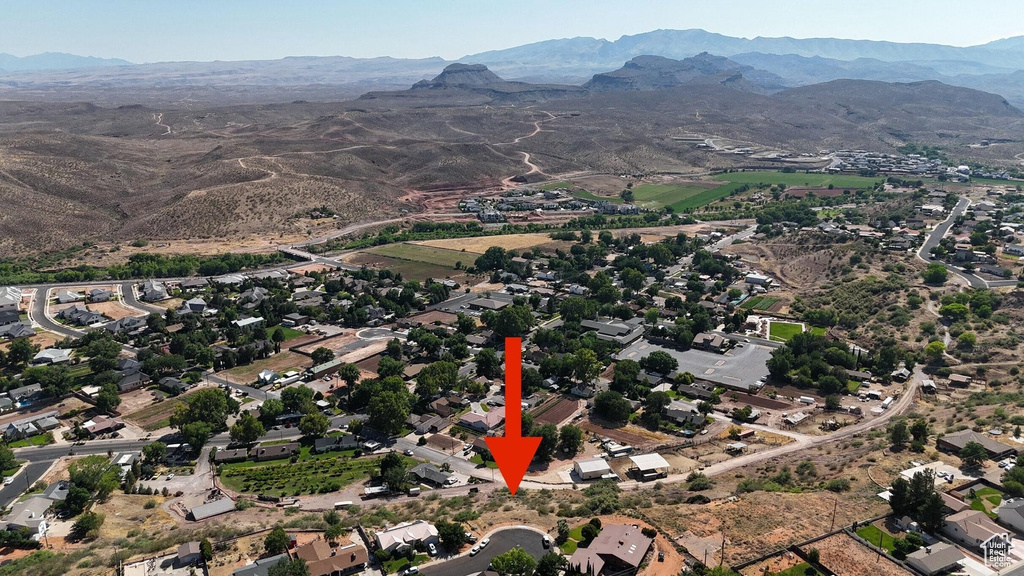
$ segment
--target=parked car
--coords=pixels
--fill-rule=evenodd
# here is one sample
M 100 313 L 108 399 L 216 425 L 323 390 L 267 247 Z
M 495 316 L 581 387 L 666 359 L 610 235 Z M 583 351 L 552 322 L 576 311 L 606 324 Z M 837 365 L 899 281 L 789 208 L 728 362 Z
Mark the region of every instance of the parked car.
M 489 543 L 489 538 L 484 538 L 484 539 L 480 541 L 479 547 L 482 549 L 488 545 Z
M 410 566 L 404 573 L 406 576 L 411 575 L 419 573 L 419 568 L 416 566 Z
M 474 543 L 477 541 L 477 537 L 471 533 L 466 531 L 465 535 L 466 539 L 469 543 Z
M 5 485 L 9 485 L 14 481 L 14 477 L 13 476 L 9 476 L 4 478 L 3 484 Z
M 414 451 L 411 449 L 406 449 L 404 452 L 405 455 L 410 457 L 414 455 Z
M 480 552 L 481 547 L 478 545 L 472 548 L 469 553 L 470 556 L 474 556 Z
M 542 538 L 542 544 L 544 548 L 549 548 L 551 544 L 550 536 L 546 535 L 545 534 Z
M 428 546 L 428 552 L 430 556 L 436 556 L 437 554 L 437 550 L 434 544 L 435 543 L 429 543 Z
M 659 551 L 658 556 L 658 562 L 664 562 L 665 555 L 664 551 Z
M 174 474 L 172 472 L 170 475 L 169 473 L 166 479 L 169 481 L 173 479 L 174 478 Z

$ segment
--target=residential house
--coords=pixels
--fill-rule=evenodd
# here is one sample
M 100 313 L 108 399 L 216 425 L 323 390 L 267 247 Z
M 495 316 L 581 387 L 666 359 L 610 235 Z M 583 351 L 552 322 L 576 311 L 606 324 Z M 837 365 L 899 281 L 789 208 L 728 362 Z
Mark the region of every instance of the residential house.
M 143 283 L 141 290 L 141 299 L 148 302 L 154 302 L 167 299 L 169 296 L 166 286 L 162 283 L 154 280 L 148 280 Z
M 415 414 L 411 414 L 406 422 L 415 429 L 415 433 L 422 435 L 430 433 L 436 433 L 446 428 L 451 424 L 448 418 L 432 414 L 425 414 L 421 415 Z
M 108 290 L 100 288 L 95 288 L 90 290 L 86 300 L 90 303 L 100 303 L 109 301 L 112 297 L 112 293 Z
M 435 541 L 438 536 L 437 528 L 425 520 L 418 520 L 414 522 L 403 522 L 374 534 L 374 537 L 379 548 L 390 553 L 410 547 L 414 547 L 418 544 L 426 544 Z
M 29 337 L 35 334 L 35 331 L 30 322 L 13 322 L 15 323 L 0 324 L 0 338 L 6 338 L 12 340 L 19 338 Z M 5 313 L 0 313 L 0 315 L 7 314 Z
M 191 389 L 195 385 L 173 377 L 165 377 L 159 380 L 159 387 L 164 390 L 174 395 L 179 395 Z
M 504 422 L 505 414 L 505 407 L 493 408 L 489 412 L 483 413 L 469 412 L 460 417 L 459 424 L 473 429 L 480 432 L 485 433 L 496 428 Z
M 61 349 L 50 348 L 39 351 L 30 362 L 34 365 L 51 364 L 56 364 L 65 363 L 70 361 L 73 350 L 69 349 Z
M 958 455 L 967 443 L 974 442 L 981 444 L 985 449 L 990 459 L 997 461 L 1017 455 L 1017 450 L 1005 444 L 1000 443 L 986 435 L 968 429 L 945 435 L 938 439 L 936 444 L 938 449 Z
M 438 487 L 445 486 L 455 483 L 458 479 L 453 475 L 443 471 L 430 463 L 422 463 L 409 470 L 409 474 L 418 478 L 420 482 L 424 482 Z
M 998 522 L 1003 525 L 1011 528 L 1019 533 L 1024 532 L 1024 499 L 1014 499 L 1011 501 L 1003 501 L 995 510 Z
M 236 326 L 241 329 L 258 326 L 264 324 L 264 318 L 256 316 L 258 317 L 248 317 L 242 318 L 232 321 L 232 324 Z
M 966 387 L 970 385 L 972 381 L 972 377 L 968 375 L 964 375 L 955 373 L 949 375 L 948 379 L 951 386 L 960 387 Z
M 277 555 L 265 558 L 259 559 L 232 572 L 232 576 L 269 576 L 270 569 L 282 562 L 286 562 L 290 559 L 287 553 L 283 553 Z
M 927 576 L 933 576 L 941 574 L 947 574 L 958 571 L 961 567 L 961 561 L 967 558 L 959 549 L 952 545 L 944 542 L 938 542 L 907 555 L 905 562 L 913 569 Z
M 8 397 L 17 405 L 21 406 L 30 404 L 39 399 L 43 396 L 42 388 L 40 384 L 32 384 L 8 390 Z
M 189 278 L 181 281 L 179 285 L 180 289 L 186 291 L 200 289 L 205 288 L 209 283 L 206 278 Z
M 283 316 L 281 323 L 284 326 L 289 327 L 302 325 L 308 323 L 309 317 L 306 315 L 299 313 L 290 313 Z
M 773 279 L 765 275 L 754 272 L 750 272 L 745 276 L 744 281 L 747 285 L 748 284 L 766 287 L 772 285 Z
M 1017 256 L 1024 256 L 1024 245 L 1016 244 L 1008 244 L 1003 246 L 1003 254 Z
M 605 525 L 587 548 L 578 548 L 570 558 L 568 564 L 570 569 L 595 576 L 605 576 L 636 573 L 654 542 L 653 538 L 643 535 L 639 527 L 624 525 L 612 524 Z
M 242 448 L 236 448 L 234 449 L 219 449 L 214 456 L 214 463 L 217 464 L 240 462 L 247 461 L 249 453 L 248 449 Z
M 954 258 L 958 261 L 965 261 L 969 262 L 974 260 L 974 250 L 972 244 L 962 243 L 955 244 L 955 253 Z
M 323 438 L 319 438 L 314 441 L 313 450 L 316 453 L 321 453 L 333 451 L 339 451 L 357 449 L 359 446 L 358 438 L 352 434 L 338 436 L 332 436 Z
M 310 576 L 340 576 L 361 571 L 369 564 L 369 557 L 366 548 L 361 545 L 353 543 L 337 548 L 332 548 L 327 541 L 318 539 L 294 549 L 295 557 L 305 561 Z
M 1006 531 L 996 524 L 985 512 L 971 509 L 948 516 L 944 521 L 942 532 L 952 540 L 970 549 L 979 550 L 982 544 L 994 536 L 1002 534 Z
M 196 313 L 203 314 L 208 308 L 208 303 L 202 298 L 197 296 L 185 301 L 179 311 L 179 315 L 183 314 Z
M 290 443 L 266 446 L 261 444 L 253 448 L 250 452 L 250 456 L 257 461 L 264 461 L 290 458 L 299 453 L 299 446 L 297 442 L 288 442 Z
M 85 422 L 80 426 L 90 437 L 94 438 L 98 435 L 115 431 L 120 429 L 125 426 L 124 422 L 118 418 L 101 415 L 93 418 Z
M 62 290 L 57 293 L 56 299 L 60 304 L 64 304 L 81 301 L 85 299 L 85 296 L 83 294 L 66 290 Z
M 23 295 L 20 289 L 12 286 L 0 287 L 0 312 L 11 311 L 17 313 L 20 311 L 20 307 Z
M 46 514 L 55 501 L 38 495 L 19 502 L 15 502 L 11 507 L 10 512 L 3 521 L 3 525 L 6 530 L 17 530 L 21 529 L 28 530 L 32 535 L 33 539 L 38 540 L 45 534 L 48 529 Z
M 128 316 L 115 321 L 104 326 L 104 328 L 114 334 L 130 333 L 147 328 L 147 323 L 145 318 L 135 317 Z
M 76 304 L 59 312 L 56 317 L 62 320 L 73 323 L 80 326 L 89 326 L 104 321 L 105 317 L 102 314 L 88 310 L 87 306 L 80 304 Z
M 201 559 L 201 549 L 200 542 L 196 541 L 189 541 L 178 546 L 176 554 L 175 564 L 180 567 L 189 566 L 198 563 Z
M 21 422 L 19 423 L 10 423 L 4 430 L 4 437 L 8 440 L 18 440 L 35 436 L 41 433 L 31 422 Z

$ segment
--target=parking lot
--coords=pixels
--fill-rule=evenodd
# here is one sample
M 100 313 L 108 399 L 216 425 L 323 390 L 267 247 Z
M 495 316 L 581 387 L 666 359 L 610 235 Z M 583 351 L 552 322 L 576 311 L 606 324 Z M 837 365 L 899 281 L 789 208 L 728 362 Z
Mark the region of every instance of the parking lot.
M 663 347 L 641 339 L 618 354 L 615 359 L 630 359 L 638 361 L 656 351 L 665 351 L 678 361 L 678 372 L 691 372 L 699 379 L 704 380 L 730 388 L 743 390 L 759 387 L 762 383 L 761 379 L 768 376 L 767 361 L 773 348 L 751 343 L 744 343 L 723 354 L 694 349 L 683 351 Z

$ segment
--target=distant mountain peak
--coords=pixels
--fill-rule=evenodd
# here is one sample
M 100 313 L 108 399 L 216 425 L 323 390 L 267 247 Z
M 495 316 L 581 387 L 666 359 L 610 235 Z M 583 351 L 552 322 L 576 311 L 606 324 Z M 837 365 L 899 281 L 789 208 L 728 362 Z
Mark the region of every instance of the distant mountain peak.
M 0 69 L 10 72 L 15 72 L 37 70 L 59 70 L 132 65 L 128 61 L 120 59 L 110 59 L 76 55 L 65 53 L 48 52 L 29 56 L 20 57 L 0 52 Z
M 656 55 L 642 55 L 634 57 L 617 70 L 594 75 L 584 86 L 588 91 L 598 92 L 611 91 L 641 91 L 665 89 L 690 84 L 716 82 L 742 90 L 763 92 L 780 89 L 784 86 L 779 78 L 773 74 L 757 70 L 750 66 L 742 65 L 727 58 L 703 52 L 694 56 L 678 60 Z

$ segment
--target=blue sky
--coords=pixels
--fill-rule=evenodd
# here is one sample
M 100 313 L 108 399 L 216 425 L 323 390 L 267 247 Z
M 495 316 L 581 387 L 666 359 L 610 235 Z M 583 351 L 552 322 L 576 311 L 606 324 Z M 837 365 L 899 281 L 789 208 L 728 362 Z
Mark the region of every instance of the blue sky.
M 555 38 L 586 36 L 610 39 L 662 28 L 675 29 L 698 28 L 733 36 L 831 37 L 909 42 L 930 42 L 963 46 L 1024 34 L 1024 21 L 1019 0 L 843 0 L 659 0 L 519 0 L 499 2 L 483 0 L 386 0 L 366 1 L 310 0 L 1 0 L 0 5 L 0 51 L 22 56 L 49 51 L 104 57 L 118 57 L 133 61 L 274 59 L 286 56 L 315 55 L 422 57 L 437 56 L 452 59 L 469 54 Z

